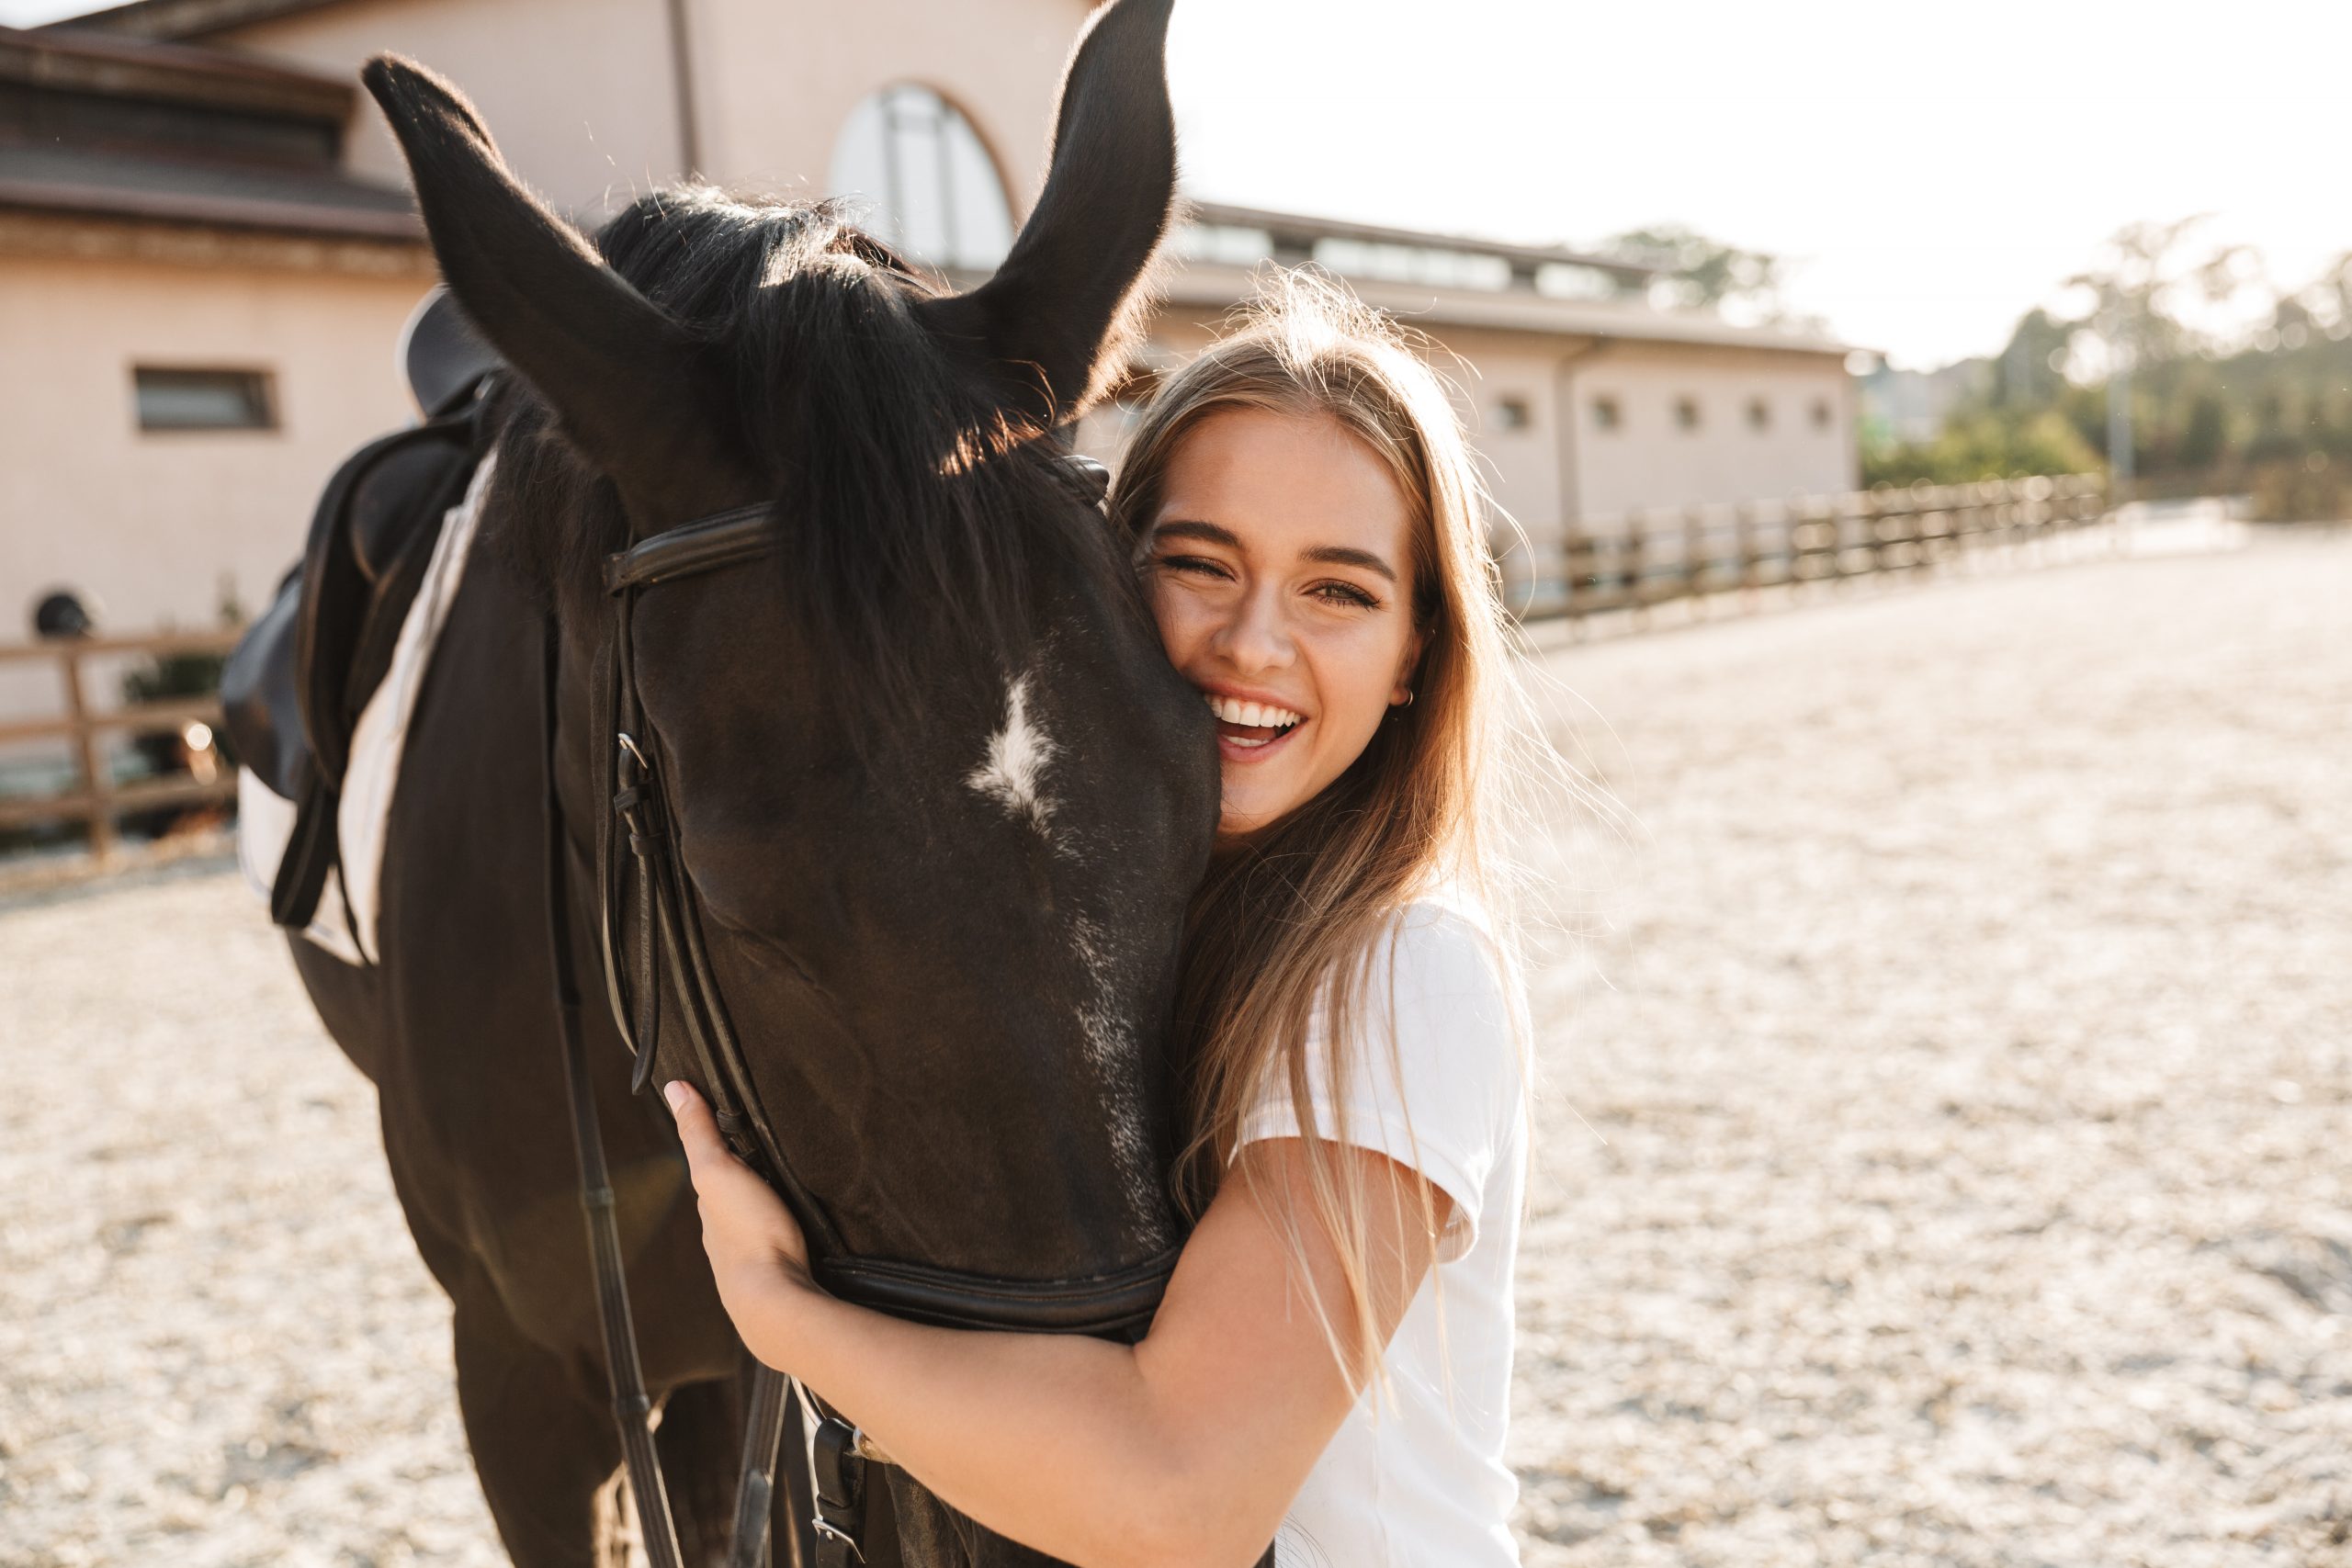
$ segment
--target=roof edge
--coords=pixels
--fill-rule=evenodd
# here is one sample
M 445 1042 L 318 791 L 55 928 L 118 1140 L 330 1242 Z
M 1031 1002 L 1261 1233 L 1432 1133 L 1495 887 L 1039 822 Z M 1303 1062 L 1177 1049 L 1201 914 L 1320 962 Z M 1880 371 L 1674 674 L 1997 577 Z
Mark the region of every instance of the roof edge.
M 1488 330 L 1615 342 L 1668 344 L 1842 358 L 1853 346 L 1826 334 L 1776 327 L 1739 325 L 1709 314 L 1666 312 L 1634 301 L 1570 299 L 1525 291 L 1449 288 L 1364 276 L 1345 278 L 1359 299 L 1414 328 Z M 1250 297 L 1254 286 L 1252 270 L 1188 260 L 1171 270 L 1160 284 L 1162 303 L 1221 311 Z
M 84 30 L 168 41 L 202 38 L 236 28 L 338 3 L 342 0 L 127 0 L 123 3 L 47 24 L 38 30 L 47 32 Z
M 213 49 L 110 36 L 0 27 L 0 79 L 47 89 L 165 101 L 317 120 L 340 127 L 347 120 L 357 94 L 354 83 Z
M 1470 236 L 1274 210 L 1193 198 L 1187 201 L 1186 215 L 1204 224 L 1264 230 L 1277 239 L 1310 243 L 1320 239 L 1340 239 L 1434 249 L 1499 258 L 1521 269 L 1556 265 L 1592 268 L 1634 283 L 1645 283 L 1664 270 L 1655 265 L 1561 246 L 1530 245 Z
M 421 222 L 413 212 L 343 208 L 267 197 L 188 193 L 0 178 L 0 209 L 258 231 L 298 236 L 368 241 L 423 250 L 428 245 Z

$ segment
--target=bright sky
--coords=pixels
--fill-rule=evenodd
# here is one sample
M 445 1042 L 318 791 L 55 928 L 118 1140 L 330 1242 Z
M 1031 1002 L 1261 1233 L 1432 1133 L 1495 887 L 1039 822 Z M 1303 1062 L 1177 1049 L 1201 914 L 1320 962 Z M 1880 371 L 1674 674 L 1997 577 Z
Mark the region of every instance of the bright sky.
M 2352 5 L 2343 0 L 2233 0 L 2225 6 L 2157 6 L 2145 0 L 1181 0 L 1170 51 L 1191 190 L 1206 198 L 1532 242 L 1587 243 L 1623 229 L 1670 220 L 1797 261 L 1793 301 L 1850 340 L 1919 367 L 1998 348 L 2014 319 L 2093 260 L 2100 241 L 2127 221 L 2211 212 L 2211 235 L 2259 246 L 2278 277 L 2300 285 L 2352 243 L 2352 188 L 2343 177 L 2344 61 L 2352 57 Z M 0 21 L 25 23 L 89 7 L 67 0 L 0 0 Z

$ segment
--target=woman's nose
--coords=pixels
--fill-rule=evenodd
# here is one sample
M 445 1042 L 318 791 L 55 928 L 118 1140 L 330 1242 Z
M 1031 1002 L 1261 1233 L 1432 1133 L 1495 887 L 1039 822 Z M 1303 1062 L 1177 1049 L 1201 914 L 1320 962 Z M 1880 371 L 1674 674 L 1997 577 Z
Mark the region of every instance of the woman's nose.
M 1232 613 L 1218 631 L 1218 650 L 1239 674 L 1287 666 L 1295 655 L 1295 641 L 1277 592 L 1261 591 L 1245 594 L 1235 603 Z

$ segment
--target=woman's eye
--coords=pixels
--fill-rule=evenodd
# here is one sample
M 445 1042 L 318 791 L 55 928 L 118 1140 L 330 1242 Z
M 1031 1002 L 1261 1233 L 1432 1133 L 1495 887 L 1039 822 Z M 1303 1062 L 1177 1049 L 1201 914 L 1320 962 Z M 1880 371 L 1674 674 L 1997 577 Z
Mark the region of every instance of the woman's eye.
M 1229 575 L 1221 564 L 1204 558 L 1176 556 L 1159 557 L 1156 564 L 1166 570 L 1191 573 L 1220 579 Z
M 1310 592 L 1326 603 L 1347 607 L 1366 610 L 1377 609 L 1379 600 L 1367 592 L 1351 584 L 1333 581 L 1316 584 Z

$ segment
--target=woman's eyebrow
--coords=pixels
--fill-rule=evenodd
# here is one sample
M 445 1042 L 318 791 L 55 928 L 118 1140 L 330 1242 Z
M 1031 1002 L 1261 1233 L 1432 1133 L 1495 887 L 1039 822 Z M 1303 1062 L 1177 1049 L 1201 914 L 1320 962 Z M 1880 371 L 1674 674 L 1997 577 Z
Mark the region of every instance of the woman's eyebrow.
M 1397 581 L 1396 573 L 1381 556 L 1366 550 L 1348 547 L 1324 546 L 1310 548 L 1303 552 L 1304 558 L 1324 564 L 1353 566 L 1374 572 L 1393 584 Z
M 1243 548 L 1239 536 L 1231 530 L 1210 522 L 1187 520 L 1170 520 L 1157 525 L 1153 530 L 1153 539 L 1170 536 L 1197 538 L 1239 551 Z
M 1359 548 L 1339 546 L 1320 546 L 1301 552 L 1302 558 L 1321 564 L 1351 566 L 1372 571 L 1394 584 L 1398 581 L 1396 572 L 1379 554 Z M 1170 520 L 1158 525 L 1153 531 L 1153 541 L 1170 536 L 1197 538 L 1240 552 L 1245 548 L 1237 533 L 1217 524 L 1196 520 Z

